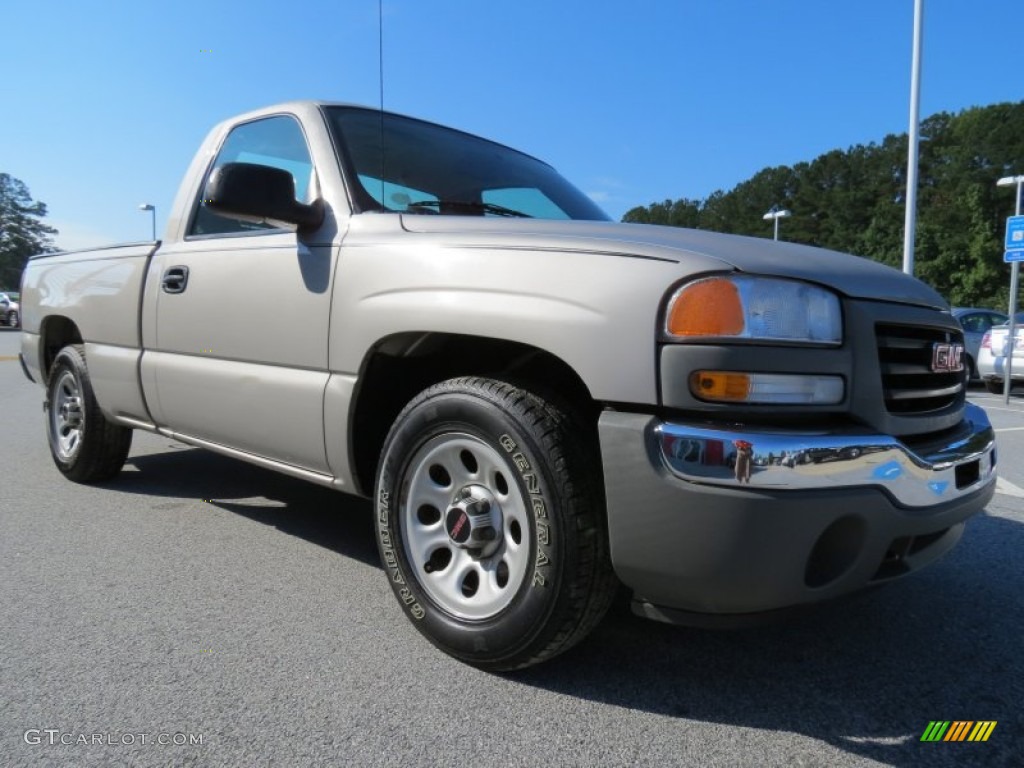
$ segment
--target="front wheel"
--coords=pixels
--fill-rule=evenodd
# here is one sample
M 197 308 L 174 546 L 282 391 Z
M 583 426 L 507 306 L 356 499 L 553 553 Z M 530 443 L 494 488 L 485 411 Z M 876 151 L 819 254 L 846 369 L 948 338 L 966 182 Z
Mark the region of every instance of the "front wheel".
M 63 348 L 56 356 L 48 377 L 46 407 L 47 434 L 52 457 L 57 468 L 67 477 L 75 482 L 88 483 L 110 479 L 119 473 L 127 457 L 131 444 L 132 430 L 110 423 L 103 414 L 95 398 L 82 345 L 70 345 Z
M 599 467 L 590 433 L 563 411 L 523 389 L 489 379 L 465 378 L 447 381 L 427 389 L 406 406 L 391 429 L 383 449 L 376 487 L 376 530 L 381 557 L 397 597 L 416 627 L 435 645 L 459 659 L 488 670 L 509 670 L 537 664 L 573 646 L 599 622 L 615 593 L 615 580 L 608 555 Z

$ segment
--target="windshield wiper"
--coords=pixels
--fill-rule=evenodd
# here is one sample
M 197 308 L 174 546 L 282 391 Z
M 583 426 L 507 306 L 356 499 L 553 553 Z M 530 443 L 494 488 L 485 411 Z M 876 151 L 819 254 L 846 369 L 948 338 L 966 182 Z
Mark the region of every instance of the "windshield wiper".
M 500 216 L 526 218 L 534 218 L 530 215 L 498 204 L 469 201 L 441 200 L 422 200 L 408 203 L 406 209 L 415 212 L 421 209 L 435 209 L 446 212 L 451 211 L 458 213 L 464 212 L 471 213 L 488 213 Z

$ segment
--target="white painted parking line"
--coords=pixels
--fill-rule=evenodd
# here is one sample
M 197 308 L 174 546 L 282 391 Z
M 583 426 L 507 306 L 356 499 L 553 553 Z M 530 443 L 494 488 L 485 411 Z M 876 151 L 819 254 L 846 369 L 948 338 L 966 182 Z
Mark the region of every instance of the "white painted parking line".
M 1024 498 L 1024 489 L 1001 477 L 997 477 L 996 493 L 1020 498 Z
M 993 430 L 998 433 L 1004 432 L 1019 431 L 1024 431 L 1024 427 L 1012 427 L 1008 428 L 1001 428 Z

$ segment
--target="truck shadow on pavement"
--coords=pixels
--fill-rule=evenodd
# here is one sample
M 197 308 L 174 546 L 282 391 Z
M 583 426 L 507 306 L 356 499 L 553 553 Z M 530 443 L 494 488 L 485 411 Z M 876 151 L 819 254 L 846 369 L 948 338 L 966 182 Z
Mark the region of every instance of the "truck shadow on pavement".
M 380 565 L 372 523 L 372 507 L 368 501 L 204 450 L 176 445 L 170 453 L 130 456 L 126 465 L 138 470 L 123 472 L 105 487 L 122 492 L 137 493 L 144 496 L 195 499 L 259 522 L 375 567 Z M 266 504 L 267 500 L 278 502 L 284 506 Z M 160 507 L 162 503 L 154 499 L 153 507 Z
M 1024 724 L 1020 704 L 1024 699 L 1024 567 L 1024 525 L 1005 517 L 983 514 L 970 521 L 961 544 L 942 561 L 909 578 L 842 603 L 825 606 L 778 624 L 746 630 L 712 631 L 672 627 L 633 617 L 622 598 L 587 641 L 550 663 L 506 676 L 510 685 L 526 685 L 626 709 L 693 721 L 764 730 L 771 735 L 801 734 L 856 756 L 895 766 L 1019 765 Z M 201 500 L 379 568 L 370 502 L 198 449 L 180 448 L 171 452 L 129 458 L 130 470 L 108 485 L 109 489 L 155 497 Z M 994 720 L 999 722 L 987 743 L 921 743 L 920 737 L 932 720 Z M 792 764 L 814 764 L 815 756 L 799 747 L 792 755 Z M 681 764 L 701 764 L 702 754 L 679 754 Z M 756 744 L 758 735 L 744 735 L 745 744 Z M 284 506 L 266 506 L 267 498 Z

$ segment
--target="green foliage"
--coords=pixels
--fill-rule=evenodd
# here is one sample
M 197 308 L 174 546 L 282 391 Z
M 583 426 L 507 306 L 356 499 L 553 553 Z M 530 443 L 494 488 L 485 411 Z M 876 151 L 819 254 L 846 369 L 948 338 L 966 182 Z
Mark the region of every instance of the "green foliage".
M 40 252 L 53 249 L 52 235 L 57 234 L 57 230 L 43 223 L 47 212 L 45 203 L 33 201 L 26 184 L 6 173 L 0 173 L 0 286 L 16 289 L 20 282 L 20 276 L 29 257 Z
M 667 200 L 627 211 L 623 221 L 687 227 L 758 236 L 771 236 L 771 224 L 761 218 L 774 204 L 790 209 L 793 215 L 781 223 L 780 238 L 858 254 L 899 268 L 902 263 L 906 187 L 907 135 L 887 135 L 881 142 L 830 151 L 810 161 L 787 167 L 766 168 L 728 191 L 717 190 L 703 200 Z M 1013 213 L 1014 199 L 1011 190 L 997 188 L 994 181 L 1005 175 L 1024 173 L 1024 101 L 972 108 L 956 114 L 940 113 L 923 120 L 920 156 L 915 263 L 916 274 L 957 305 L 1005 307 L 1008 303 L 1009 267 L 1002 261 L 1005 218 Z

